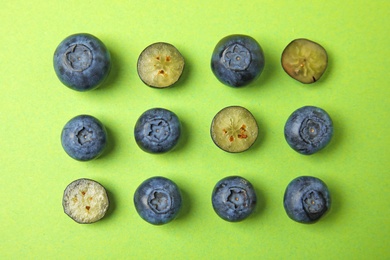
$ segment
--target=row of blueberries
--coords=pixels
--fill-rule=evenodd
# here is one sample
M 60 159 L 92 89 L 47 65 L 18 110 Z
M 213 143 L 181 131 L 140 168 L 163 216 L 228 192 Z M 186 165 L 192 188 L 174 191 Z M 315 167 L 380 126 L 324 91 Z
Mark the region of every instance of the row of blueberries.
M 310 155 L 324 148 L 330 141 L 333 134 L 333 128 L 332 121 L 328 114 L 321 108 L 310 106 L 305 106 L 292 113 L 285 124 L 284 132 L 287 143 L 295 150 L 301 154 Z M 216 114 L 211 123 L 210 132 L 212 140 L 218 147 L 227 152 L 235 153 L 245 151 L 250 148 L 257 139 L 258 133 L 258 127 L 255 117 L 246 109 L 239 106 L 231 106 L 223 109 Z M 161 108 L 154 108 L 146 111 L 140 116 L 135 125 L 134 130 L 135 141 L 142 150 L 149 153 L 158 154 L 164 153 L 170 151 L 178 144 L 181 134 L 181 123 L 176 114 L 169 110 Z M 88 161 L 96 158 L 102 154 L 107 144 L 107 132 L 103 124 L 95 117 L 88 115 L 79 115 L 67 122 L 62 131 L 61 138 L 61 142 L 64 149 L 69 156 L 80 161 Z
M 99 39 L 92 35 L 84 33 L 67 36 L 55 50 L 53 63 L 56 74 L 63 84 L 76 91 L 86 91 L 94 89 L 101 85 L 108 76 L 111 68 L 111 57 L 107 48 Z M 211 69 L 218 80 L 224 84 L 233 87 L 241 87 L 247 85 L 259 77 L 264 68 L 265 62 L 263 50 L 256 40 L 249 36 L 236 34 L 227 36 L 220 40 L 215 47 L 211 57 Z M 144 49 L 139 56 L 137 64 L 137 69 L 140 79 L 148 86 L 156 88 L 166 88 L 171 86 L 179 80 L 185 67 L 185 59 L 173 45 L 163 42 L 157 42 Z M 283 51 L 281 58 L 281 64 L 286 73 L 296 80 L 306 84 L 315 82 L 320 79 L 327 67 L 328 61 L 327 53 L 323 47 L 317 43 L 307 39 L 294 39 Z
M 134 196 L 134 203 L 136 210 L 142 219 L 154 225 L 160 225 L 168 223 L 178 216 L 179 211 L 182 207 L 182 196 L 179 188 L 172 180 L 159 176 L 146 179 L 136 190 Z M 316 222 L 330 209 L 331 203 L 331 199 L 329 191 L 326 184 L 321 180 L 315 177 L 309 176 L 301 176 L 291 181 L 286 188 L 284 196 L 284 207 L 287 214 L 291 219 L 298 222 L 307 224 Z M 99 183 L 93 180 L 87 179 L 78 179 L 69 184 L 64 191 L 62 204 L 65 212 L 68 216 L 78 223 L 84 224 L 96 222 L 104 217 L 109 207 L 109 200 L 105 188 Z M 256 207 L 257 199 L 255 189 L 249 181 L 239 176 L 229 176 L 219 181 L 215 186 L 212 192 L 212 205 L 217 215 L 223 219 L 230 222 L 237 222 L 243 220 L 253 213 Z

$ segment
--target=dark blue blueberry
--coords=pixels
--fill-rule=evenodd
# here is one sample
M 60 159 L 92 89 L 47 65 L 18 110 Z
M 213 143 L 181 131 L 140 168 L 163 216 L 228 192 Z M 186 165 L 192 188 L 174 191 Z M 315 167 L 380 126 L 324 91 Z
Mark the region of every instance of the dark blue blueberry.
M 146 221 L 152 224 L 157 225 L 165 224 L 171 221 L 176 217 L 180 210 L 182 205 L 182 200 L 180 191 L 177 185 L 172 181 L 164 177 L 153 177 L 144 181 L 137 189 L 134 195 L 134 205 L 139 215 Z
M 284 207 L 287 214 L 291 219 L 298 222 L 307 224 L 316 222 L 318 220 L 330 209 L 331 204 L 331 200 L 328 188 L 324 182 L 316 177 L 303 176 L 297 178 L 290 182 L 286 189 L 284 196 Z
M 87 91 L 98 87 L 108 76 L 111 66 L 111 61 L 110 54 L 106 47 L 99 39 L 92 35 L 84 33 L 80 33 L 69 36 L 61 42 L 55 51 L 54 56 L 53 63 L 56 74 L 61 82 L 68 87 L 77 91 Z
M 62 145 L 67 154 L 71 157 L 77 160 L 82 161 L 88 161 L 96 158 L 102 154 L 106 146 L 107 138 L 107 133 L 105 128 L 101 122 L 94 117 L 87 115 L 80 115 L 73 118 L 68 122 L 67 122 L 62 131 L 61 138 Z
M 308 155 L 312 154 L 324 148 L 330 141 L 333 135 L 333 126 L 332 121 L 328 114 L 323 109 L 312 106 L 305 106 L 292 113 L 285 124 L 284 132 L 285 138 L 290 147 L 301 154 Z
M 257 197 L 254 189 L 251 183 L 245 179 L 241 177 L 237 176 L 231 176 L 223 179 L 218 182 L 214 188 L 212 194 L 212 204 L 215 211 L 221 218 L 227 221 L 234 222 L 240 221 L 246 218 L 254 211 L 256 204 Z
M 174 148 L 178 142 L 180 137 L 181 131 L 181 125 L 178 117 L 172 112 L 166 109 L 160 108 L 154 108 L 149 110 L 148 110 L 141 115 L 137 121 L 135 126 L 134 133 L 135 139 L 138 145 L 143 151 L 151 153 L 163 153 L 168 151 Z
M 263 70 L 265 62 L 262 48 L 252 37 L 244 35 L 230 35 L 219 41 L 213 52 L 211 62 L 211 68 L 217 79 L 221 81 L 222 83 L 232 87 L 241 87 L 247 85 L 258 77 Z

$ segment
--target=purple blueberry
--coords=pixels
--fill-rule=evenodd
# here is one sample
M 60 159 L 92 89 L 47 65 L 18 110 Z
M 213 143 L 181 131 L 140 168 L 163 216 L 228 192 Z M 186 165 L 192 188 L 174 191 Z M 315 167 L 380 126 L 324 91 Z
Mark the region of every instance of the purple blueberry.
M 55 51 L 53 61 L 55 71 L 60 81 L 66 86 L 77 91 L 87 91 L 97 88 L 108 76 L 111 66 L 111 60 L 109 51 L 103 43 L 99 39 L 92 35 L 84 33 L 80 33 L 78 34 L 70 35 L 61 42 Z
M 316 222 L 330 209 L 331 203 L 331 197 L 327 185 L 321 180 L 315 177 L 307 176 L 302 176 L 295 179 L 288 184 L 284 196 L 284 207 L 287 214 L 291 219 L 298 222 L 307 224 Z

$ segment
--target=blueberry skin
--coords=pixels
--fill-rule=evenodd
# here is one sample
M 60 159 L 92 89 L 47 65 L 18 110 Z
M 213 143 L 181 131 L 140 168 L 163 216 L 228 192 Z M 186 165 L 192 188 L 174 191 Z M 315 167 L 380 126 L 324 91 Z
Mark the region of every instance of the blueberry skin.
M 159 154 L 167 152 L 174 148 L 178 142 L 181 134 L 181 124 L 178 117 L 172 112 L 166 109 L 160 108 L 153 108 L 144 112 L 139 118 L 136 123 L 134 130 L 134 135 L 136 142 L 141 149 L 146 152 L 155 154 Z
M 146 180 L 136 189 L 134 196 L 134 204 L 137 211 L 141 218 L 150 223 L 156 225 L 160 225 L 165 224 L 173 220 L 178 214 L 182 206 L 182 199 L 180 191 L 177 185 L 172 181 L 164 177 L 156 176 L 158 177 L 153 177 Z
M 106 79 L 109 74 L 111 66 L 111 59 L 109 51 L 103 43 L 99 39 L 92 35 L 83 33 L 68 36 L 62 41 L 56 49 L 54 53 L 53 63 L 56 74 L 60 81 L 66 86 L 74 90 L 83 92 L 97 88 Z
M 211 60 L 211 68 L 214 74 L 219 81 L 228 86 L 237 88 L 247 85 L 258 77 L 259 77 L 263 70 L 265 63 L 263 51 L 260 45 L 252 37 L 244 35 L 229 35 L 220 40 L 214 49 Z
M 107 134 L 106 130 L 104 126 L 99 120 L 92 116 L 88 115 L 80 115 L 73 118 L 68 122 L 67 122 L 62 131 L 61 137 L 61 141 L 63 148 L 68 155 L 73 158 L 80 161 L 88 161 L 96 158 L 100 156 L 103 152 L 106 146 L 107 140 Z
M 284 196 L 284 207 L 287 214 L 291 219 L 297 222 L 307 224 L 315 223 L 317 221 L 330 209 L 331 203 L 331 197 L 327 185 L 321 180 L 315 177 L 307 176 L 302 176 L 295 179 L 288 184 Z
M 251 183 L 245 179 L 241 177 L 237 176 L 231 176 L 223 179 L 218 182 L 215 186 L 212 193 L 212 203 L 214 210 L 218 216 L 227 221 L 232 222 L 237 222 L 242 220 L 248 217 L 254 210 L 256 206 L 257 197 L 254 189 Z
M 290 147 L 299 153 L 306 155 L 310 155 L 324 148 L 330 141 L 333 135 L 333 124 L 331 119 L 327 112 L 320 108 L 313 106 L 305 106 L 293 112 L 286 122 L 284 129 L 285 138 Z

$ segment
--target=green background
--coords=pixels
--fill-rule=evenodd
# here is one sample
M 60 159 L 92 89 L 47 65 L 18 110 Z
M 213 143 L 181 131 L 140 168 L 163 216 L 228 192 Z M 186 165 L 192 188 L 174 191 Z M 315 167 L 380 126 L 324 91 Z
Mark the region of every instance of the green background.
M 3 1 L 0 11 L 0 82 L 1 92 L 0 117 L 1 203 L 0 209 L 1 231 L 0 254 L 2 258 L 188 258 L 295 258 L 346 259 L 389 258 L 389 176 L 390 171 L 389 144 L 389 53 L 390 1 L 235 1 L 231 0 L 209 1 L 118 1 Z M 106 84 L 97 90 L 79 94 L 63 86 L 55 75 L 52 64 L 53 51 L 66 36 L 80 32 L 90 33 L 101 39 L 111 52 L 113 67 Z M 210 70 L 211 53 L 217 42 L 226 35 L 237 33 L 250 35 L 259 42 L 265 53 L 266 65 L 261 77 L 251 85 L 240 89 L 229 88 L 219 83 Z M 313 156 L 303 156 L 293 151 L 284 140 L 283 129 L 285 121 L 294 110 L 305 105 L 314 105 L 325 109 L 334 121 L 335 136 L 327 148 Z M 183 192 L 184 209 L 176 220 L 164 226 L 154 226 L 142 220 L 135 210 L 132 199 L 135 189 L 144 179 L 158 175 L 168 177 L 177 183 Z M 304 225 L 291 221 L 284 212 L 282 201 L 285 188 L 292 179 L 302 175 L 314 175 L 327 183 L 333 197 L 333 206 L 330 213 L 315 225 Z M 252 149 L 240 154 L 229 154 L 216 147 L 209 136 L 209 128 L 213 117 L 222 107 L 239 104 L 250 110 L 258 121 L 261 134 Z M 174 111 L 183 122 L 183 137 L 177 149 L 167 154 L 153 155 L 141 151 L 134 141 L 133 127 L 140 114 L 151 107 L 163 107 Z M 179 83 L 171 89 L 159 90 L 146 87 L 137 76 L 136 65 L 138 56 L 145 47 L 157 41 L 166 41 L 176 46 L 186 59 L 185 73 Z M 60 143 L 61 129 L 68 120 L 79 114 L 90 114 L 100 119 L 108 129 L 110 144 L 105 154 L 97 160 L 82 163 L 71 159 L 63 150 Z M 64 214 L 61 203 L 63 190 L 72 181 L 82 177 L 91 178 L 103 184 L 109 192 L 111 207 L 109 214 L 101 221 L 90 225 L 78 225 Z M 229 223 L 216 216 L 211 205 L 211 191 L 217 181 L 228 175 L 242 175 L 255 185 L 259 201 L 256 213 L 241 223 Z M 304 85 L 290 78 L 281 68 L 280 57 L 284 48 L 291 40 L 302 37 L 317 41 L 326 48 L 329 56 L 328 68 L 322 79 L 313 85 Z

